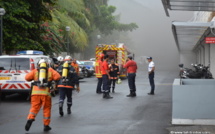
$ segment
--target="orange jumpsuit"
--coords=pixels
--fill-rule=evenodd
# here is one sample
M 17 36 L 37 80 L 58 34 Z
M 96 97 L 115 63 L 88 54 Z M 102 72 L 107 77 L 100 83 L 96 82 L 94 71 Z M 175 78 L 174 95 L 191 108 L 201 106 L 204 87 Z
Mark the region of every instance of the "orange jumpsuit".
M 78 76 L 79 76 L 79 65 L 76 63 L 72 62 L 71 65 L 72 66 L 73 66 Z
M 35 85 L 34 85 L 32 89 L 31 100 L 31 108 L 28 116 L 27 119 L 35 119 L 36 116 L 42 106 L 43 106 L 43 119 L 44 125 L 48 125 L 50 124 L 51 110 L 51 105 L 52 107 L 51 101 L 50 88 L 48 87 L 39 87 Z M 59 73 L 53 69 L 52 68 L 48 68 L 48 80 L 49 82 L 53 80 L 59 80 L 61 77 Z M 31 80 L 37 81 L 38 79 L 38 71 L 39 70 L 35 69 L 33 70 L 25 76 L 25 79 L 28 81 L 33 81 Z

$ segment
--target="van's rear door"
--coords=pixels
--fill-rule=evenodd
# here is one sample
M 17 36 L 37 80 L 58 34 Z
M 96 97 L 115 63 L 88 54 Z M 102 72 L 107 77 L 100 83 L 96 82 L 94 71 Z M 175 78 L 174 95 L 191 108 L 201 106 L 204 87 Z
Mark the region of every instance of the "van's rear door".
M 25 81 L 25 75 L 30 72 L 30 59 L 27 57 L 19 57 L 10 56 L 6 57 L 0 57 L 0 82 L 3 93 L 5 91 L 13 92 L 14 91 L 26 91 L 30 90 L 30 83 Z

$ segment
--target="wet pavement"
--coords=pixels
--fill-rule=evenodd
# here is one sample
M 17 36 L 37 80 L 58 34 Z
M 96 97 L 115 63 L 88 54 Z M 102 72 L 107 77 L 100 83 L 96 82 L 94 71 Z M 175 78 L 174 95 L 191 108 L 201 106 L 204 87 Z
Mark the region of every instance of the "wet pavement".
M 171 104 L 172 84 L 175 77 L 177 77 L 177 72 L 156 71 L 155 78 L 156 89 L 154 97 L 147 94 L 149 92 L 150 88 L 146 72 L 138 71 L 136 79 L 137 93 L 137 97 L 131 98 L 125 97 L 129 92 L 127 80 L 123 80 L 121 84 L 116 85 L 115 93 L 109 94 L 115 98 L 109 100 L 103 99 L 101 94 L 96 94 L 95 87 L 96 89 L 97 81 L 96 77 L 86 78 L 81 80 L 81 93 L 73 92 L 73 98 L 72 115 L 66 115 L 66 105 L 64 105 L 64 111 L 65 115 L 62 117 L 59 116 L 58 105 L 58 97 L 60 96 L 53 97 L 52 108 L 52 118 L 50 126 L 53 128 L 48 134 L 123 134 L 166 134 L 170 133 L 171 126 Z M 21 134 L 25 133 L 32 134 L 42 134 L 48 132 L 43 132 L 42 111 L 37 115 L 36 119 L 33 123 L 30 130 L 27 133 L 24 128 L 29 110 L 30 106 L 29 102 L 19 96 L 12 96 L 1 102 L 0 107 L 0 134 L 13 134 L 11 133 Z

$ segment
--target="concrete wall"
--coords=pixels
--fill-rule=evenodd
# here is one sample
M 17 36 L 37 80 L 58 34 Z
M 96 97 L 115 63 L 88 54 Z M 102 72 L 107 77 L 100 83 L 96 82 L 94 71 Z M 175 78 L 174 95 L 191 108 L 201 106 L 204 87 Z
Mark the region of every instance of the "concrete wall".
M 215 103 L 214 105 L 215 99 L 215 80 L 213 79 L 182 79 L 182 81 L 183 85 L 180 85 L 180 81 L 179 79 L 175 79 L 173 86 L 172 109 L 172 124 L 181 124 L 186 125 L 184 124 L 189 124 L 196 125 L 194 124 L 207 125 L 215 125 Z
M 196 54 L 192 51 L 180 51 L 179 56 L 180 54 L 180 63 L 183 63 L 184 65 L 184 67 L 189 68 L 193 67 L 191 65 L 192 63 L 196 63 Z
M 214 78 L 215 76 L 215 44 L 210 44 L 210 70 L 213 76 Z
M 210 58 L 209 60 L 210 56 L 209 54 L 211 53 L 209 52 L 210 50 L 209 44 L 204 44 L 205 48 L 205 65 L 208 65 L 210 62 Z

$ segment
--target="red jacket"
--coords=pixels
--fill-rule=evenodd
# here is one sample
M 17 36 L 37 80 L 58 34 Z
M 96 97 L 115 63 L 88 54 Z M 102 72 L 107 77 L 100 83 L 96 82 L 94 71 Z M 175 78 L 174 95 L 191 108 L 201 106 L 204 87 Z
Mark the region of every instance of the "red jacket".
M 131 60 L 129 60 L 123 67 L 127 69 L 127 73 L 136 73 L 137 67 L 137 65 L 135 61 Z

